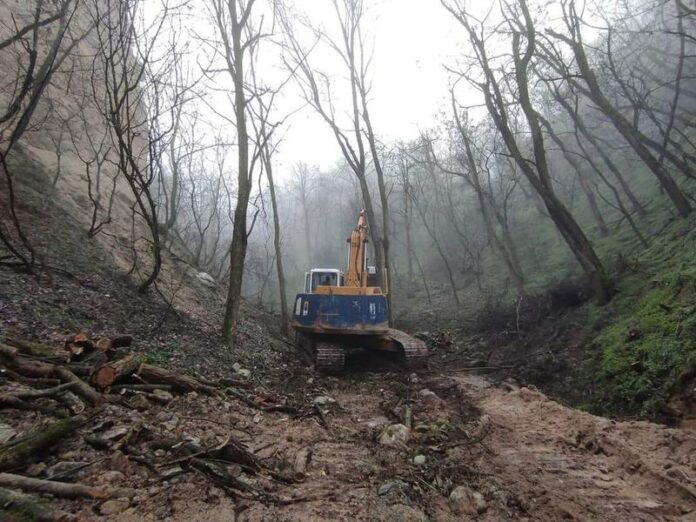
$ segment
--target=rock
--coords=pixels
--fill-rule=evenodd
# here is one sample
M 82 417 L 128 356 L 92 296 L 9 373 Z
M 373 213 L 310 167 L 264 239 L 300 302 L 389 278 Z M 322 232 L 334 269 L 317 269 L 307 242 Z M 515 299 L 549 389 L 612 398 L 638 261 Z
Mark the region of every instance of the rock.
M 35 463 L 28 466 L 25 471 L 24 474 L 31 477 L 38 477 L 44 475 L 47 469 L 47 465 L 42 462 L 38 462 L 40 463 Z
M 107 440 L 116 440 L 121 438 L 127 434 L 129 430 L 128 426 L 122 425 L 118 425 L 120 426 L 115 426 L 105 431 L 100 437 Z
M 426 462 L 426 456 L 421 454 L 417 455 L 413 458 L 413 463 L 416 465 L 424 465 Z
M 179 420 L 177 416 L 173 414 L 172 415 L 170 419 L 166 421 L 161 423 L 161 424 L 166 430 L 171 431 L 175 430 L 179 424 Z
M 503 389 L 510 392 L 519 390 L 520 386 L 514 378 L 506 378 L 500 385 L 502 389 Z
M 427 408 L 438 408 L 442 406 L 440 397 L 434 392 L 426 388 L 423 388 L 418 393 L 419 399 L 422 405 Z
M 165 390 L 156 389 L 151 393 L 155 396 L 161 401 L 164 402 L 170 402 L 174 398 L 172 394 L 169 392 Z
M 237 374 L 244 378 L 250 378 L 251 374 L 251 371 L 247 369 L 241 368 L 241 369 L 237 371 Z
M 379 438 L 379 444 L 387 446 L 397 446 L 405 444 L 408 440 L 410 435 L 410 430 L 404 424 L 393 424 L 383 429 Z
M 408 488 L 408 484 L 400 480 L 390 480 L 384 482 L 378 486 L 377 492 L 378 496 L 386 496 L 391 492 L 395 490 L 402 490 Z
M 8 441 L 14 437 L 17 432 L 9 425 L 3 422 L 0 422 L 0 444 Z
M 113 470 L 109 470 L 101 473 L 97 476 L 97 482 L 100 484 L 111 484 L 121 482 L 126 480 L 126 475 L 119 471 Z
M 180 475 L 183 471 L 180 466 L 174 466 L 160 470 L 160 477 L 164 480 L 168 480 L 176 476 Z
M 130 507 L 130 502 L 126 499 L 116 499 L 114 500 L 109 500 L 103 503 L 99 508 L 99 513 L 104 516 L 117 515 L 121 513 Z
M 376 416 L 367 420 L 366 423 L 369 428 L 380 428 L 386 425 L 390 422 L 388 418 L 384 416 Z
M 458 486 L 450 493 L 449 500 L 450 506 L 454 513 L 458 515 L 476 515 L 485 512 L 487 508 L 487 503 L 480 493 L 466 486 Z
M 317 405 L 324 406 L 336 403 L 335 399 L 332 398 L 328 396 L 318 396 L 314 398 L 313 403 Z
M 242 367 L 240 363 L 236 362 L 232 365 L 232 369 L 236 372 L 243 368 Z
M 197 272 L 196 277 L 203 285 L 209 288 L 215 288 L 217 285 L 217 283 L 213 277 L 209 274 L 205 272 Z
M 129 404 L 134 408 L 138 410 L 148 410 L 151 406 L 149 402 L 145 396 L 141 394 L 137 394 L 130 399 Z
M 84 466 L 86 462 L 68 461 L 65 461 L 57 463 L 46 470 L 47 479 L 53 479 L 54 477 L 57 479 L 72 477 L 76 476 L 78 470 Z

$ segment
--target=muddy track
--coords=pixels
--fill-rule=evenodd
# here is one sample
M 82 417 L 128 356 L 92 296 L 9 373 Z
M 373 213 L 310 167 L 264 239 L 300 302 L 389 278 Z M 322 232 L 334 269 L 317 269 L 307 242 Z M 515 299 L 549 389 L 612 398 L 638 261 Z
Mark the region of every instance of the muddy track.
M 203 405 L 202 415 L 216 415 L 217 422 L 233 422 L 248 435 L 247 444 L 261 459 L 290 460 L 301 448 L 312 448 L 312 457 L 303 483 L 270 485 L 287 503 L 283 505 L 230 498 L 196 477 L 164 485 L 160 493 L 120 516 L 118 520 L 244 521 L 271 520 L 316 521 L 327 520 L 402 521 L 606 520 L 619 521 L 696 520 L 696 433 L 643 422 L 614 422 L 562 406 L 532 388 L 494 387 L 482 377 L 463 374 L 413 379 L 397 374 L 371 374 L 354 376 L 311 378 L 312 385 L 298 385 L 307 397 L 327 396 L 336 401 L 326 405 L 327 428 L 317 418 L 293 419 L 278 413 L 261 415 L 235 404 L 229 415 L 212 402 Z M 405 404 L 412 408 L 414 428 L 407 443 L 387 447 L 378 442 L 383 423 L 397 423 Z M 477 511 L 458 511 L 448 497 L 458 485 L 479 493 L 484 501 Z M 425 464 L 415 465 L 414 456 L 425 455 Z
M 521 504 L 530 520 L 696 520 L 696 433 L 677 429 L 670 429 L 646 422 L 614 422 L 562 406 L 535 390 L 527 388 L 509 391 L 491 386 L 481 378 L 469 376 L 455 376 L 456 381 L 483 412 L 483 423 L 490 423 L 490 433 L 485 442 L 491 450 L 482 460 L 482 468 L 505 482 Z M 498 520 L 496 515 L 483 517 L 488 520 Z

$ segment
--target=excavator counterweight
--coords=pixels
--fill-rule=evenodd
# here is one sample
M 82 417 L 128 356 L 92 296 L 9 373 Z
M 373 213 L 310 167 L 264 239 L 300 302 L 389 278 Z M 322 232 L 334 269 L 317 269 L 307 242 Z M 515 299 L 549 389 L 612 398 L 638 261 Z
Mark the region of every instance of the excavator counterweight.
M 348 238 L 349 248 L 347 268 L 345 273 L 337 269 L 315 268 L 306 274 L 304 292 L 296 295 L 294 307 L 292 326 L 296 333 L 296 347 L 311 360 L 318 370 L 336 373 L 343 369 L 346 355 L 357 350 L 377 350 L 398 353 L 409 366 L 422 366 L 427 360 L 428 351 L 425 343 L 403 332 L 389 327 L 386 293 L 382 286 L 367 286 L 371 276 L 377 272 L 367 265 L 368 227 L 364 209 L 359 215 L 356 227 Z M 383 286 L 387 289 L 386 274 L 382 274 Z

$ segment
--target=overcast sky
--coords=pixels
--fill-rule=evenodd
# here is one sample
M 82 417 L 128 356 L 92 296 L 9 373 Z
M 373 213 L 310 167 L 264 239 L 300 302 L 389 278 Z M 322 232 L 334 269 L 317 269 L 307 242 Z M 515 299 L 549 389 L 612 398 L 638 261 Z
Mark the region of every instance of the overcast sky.
M 370 103 L 370 110 L 376 132 L 384 142 L 400 139 L 408 140 L 417 137 L 419 129 L 431 127 L 438 111 L 447 109 L 448 78 L 443 66 L 455 52 L 457 43 L 462 40 L 454 21 L 437 0 L 364 0 L 369 15 L 365 20 L 369 34 L 374 38 L 374 60 L 370 71 L 373 87 Z M 299 160 L 326 168 L 334 165 L 340 157 L 340 151 L 329 128 L 309 107 L 292 116 L 277 156 L 277 169 L 281 176 Z M 311 10 L 312 20 L 326 18 L 328 23 L 335 16 L 330 0 L 295 0 L 300 9 Z M 328 64 L 314 63 L 312 65 L 320 68 Z M 337 78 L 336 88 L 344 87 Z

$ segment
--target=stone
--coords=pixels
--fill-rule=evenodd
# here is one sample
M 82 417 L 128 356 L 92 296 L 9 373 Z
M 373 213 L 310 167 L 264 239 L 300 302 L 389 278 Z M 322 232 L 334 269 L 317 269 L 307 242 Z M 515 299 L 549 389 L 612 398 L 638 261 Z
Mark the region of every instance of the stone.
M 425 455 L 419 454 L 420 455 L 416 455 L 413 459 L 413 463 L 416 465 L 423 465 L 427 462 L 425 461 L 427 460 Z
M 41 476 L 45 474 L 48 467 L 44 462 L 38 462 L 40 463 L 35 463 L 28 466 L 25 471 L 24 474 L 31 477 L 37 477 Z
M 46 472 L 48 479 L 52 479 L 54 477 L 62 477 L 75 476 L 76 472 L 83 466 L 84 468 L 85 462 L 71 461 L 63 461 L 55 464 L 47 469 Z
M 18 433 L 11 426 L 3 422 L 0 422 L 0 444 L 8 441 L 14 437 Z
M 370 418 L 365 422 L 369 428 L 380 428 L 390 423 L 389 419 L 384 416 L 378 416 Z
M 99 513 L 104 516 L 118 515 L 130 507 L 130 501 L 126 499 L 116 499 L 112 500 L 109 500 L 103 503 L 99 508 Z
M 328 396 L 318 396 L 314 398 L 313 403 L 320 406 L 324 406 L 335 403 L 335 399 L 332 398 Z
M 179 466 L 174 466 L 160 470 L 160 477 L 164 480 L 169 480 L 181 474 L 184 470 Z
M 236 362 L 232 365 L 232 369 L 236 372 L 243 368 L 242 367 L 240 363 Z
M 410 434 L 409 428 L 402 424 L 392 424 L 392 425 L 385 427 L 382 431 L 379 437 L 379 444 L 386 446 L 399 446 L 404 444 L 409 440 Z
M 251 371 L 247 369 L 241 368 L 236 373 L 242 377 L 247 379 L 250 378 L 251 374 Z
M 215 288 L 217 285 L 217 283 L 213 277 L 209 274 L 205 272 L 197 272 L 196 277 L 200 283 L 209 288 Z
M 121 482 L 126 480 L 126 475 L 120 471 L 114 470 L 110 470 L 100 473 L 97 477 L 98 483 L 103 484 L 111 484 Z
M 170 419 L 166 421 L 161 423 L 164 428 L 169 431 L 172 431 L 176 429 L 179 423 L 179 418 L 175 415 L 173 413 Z
M 120 426 L 115 426 L 105 431 L 101 436 L 103 439 L 110 440 L 116 440 L 121 438 L 125 436 L 129 431 L 129 427 L 124 425 L 118 425 Z
M 156 389 L 151 393 L 163 402 L 170 402 L 174 398 L 172 394 L 169 392 L 165 390 Z
M 149 402 L 145 396 L 141 394 L 137 394 L 130 399 L 129 404 L 134 408 L 138 410 L 148 410 L 151 406 Z
M 458 486 L 450 493 L 449 500 L 450 506 L 453 512 L 458 515 L 477 515 L 485 512 L 487 508 L 487 504 L 482 494 L 466 486 Z

